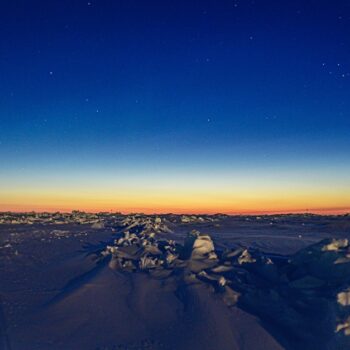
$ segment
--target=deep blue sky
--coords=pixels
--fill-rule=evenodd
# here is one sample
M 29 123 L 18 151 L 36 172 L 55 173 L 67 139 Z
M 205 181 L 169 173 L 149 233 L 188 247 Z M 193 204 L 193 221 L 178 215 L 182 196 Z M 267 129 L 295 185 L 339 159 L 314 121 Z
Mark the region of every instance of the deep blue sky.
M 327 180 L 329 185 L 338 181 L 337 175 L 348 181 L 344 172 L 349 169 L 350 129 L 350 1 L 141 1 L 98 0 L 84 1 L 9 1 L 2 1 L 0 16 L 0 155 L 2 182 L 14 187 L 29 178 L 33 187 L 39 174 L 45 173 L 48 183 L 59 171 L 69 179 L 70 172 L 100 168 L 98 176 L 91 175 L 91 182 L 103 180 L 103 169 L 117 173 L 121 170 L 126 177 L 135 172 L 152 174 L 152 170 L 158 173 L 196 171 L 199 176 L 215 169 L 215 182 L 235 171 L 255 173 L 257 178 L 279 169 L 297 171 L 306 178 L 309 171 L 321 174 L 330 170 L 335 177 Z

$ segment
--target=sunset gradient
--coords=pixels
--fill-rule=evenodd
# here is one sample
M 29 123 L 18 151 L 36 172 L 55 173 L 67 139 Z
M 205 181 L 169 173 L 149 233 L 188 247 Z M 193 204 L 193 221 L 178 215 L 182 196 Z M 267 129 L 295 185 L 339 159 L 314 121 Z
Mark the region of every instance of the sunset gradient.
M 245 214 L 291 212 L 338 213 L 350 212 L 350 191 L 347 178 L 337 177 L 337 182 L 333 182 L 324 174 L 309 173 L 302 178 L 300 173 L 286 173 L 273 171 L 270 175 L 261 171 L 258 178 L 254 173 L 239 174 L 226 172 L 224 176 L 216 171 L 201 172 L 201 176 L 197 177 L 197 171 L 176 174 L 174 169 L 170 174 L 149 173 L 137 174 L 118 174 L 117 169 L 115 174 L 105 172 L 64 174 L 59 175 L 47 174 L 39 174 L 31 179 L 24 180 L 20 177 L 12 177 L 10 189 L 7 182 L 7 188 L 2 187 L 0 191 L 1 201 L 0 210 L 25 211 L 70 211 L 76 209 L 95 212 L 100 211 L 140 212 L 149 213 L 210 213 Z M 328 174 L 333 180 L 337 174 Z
M 296 1 L 161 1 L 43 1 L 6 2 L 1 8 L 0 143 L 0 211 L 68 211 L 72 210 L 137 212 L 212 213 L 312 212 L 341 213 L 350 211 L 350 8 L 347 1 L 332 2 Z

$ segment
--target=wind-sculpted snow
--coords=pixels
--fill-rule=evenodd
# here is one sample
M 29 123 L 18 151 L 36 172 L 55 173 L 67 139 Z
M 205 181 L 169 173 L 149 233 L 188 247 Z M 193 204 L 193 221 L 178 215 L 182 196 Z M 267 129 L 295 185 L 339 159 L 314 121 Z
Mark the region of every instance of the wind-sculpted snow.
M 306 248 L 291 256 L 269 255 L 249 248 L 239 247 L 229 250 L 217 250 L 210 236 L 194 230 L 188 234 L 183 244 L 159 237 L 159 233 L 169 231 L 160 219 L 150 220 L 127 218 L 121 224 L 120 236 L 114 240 L 114 244 L 106 246 L 99 254 L 99 260 L 109 259 L 109 268 L 130 272 L 144 272 L 156 279 L 175 279 L 180 287 L 198 284 L 207 285 L 211 291 L 221 296 L 224 303 L 230 307 L 237 306 L 275 324 L 279 329 L 292 335 L 308 348 L 312 345 L 316 337 L 325 343 L 327 348 L 340 348 L 350 346 L 350 297 L 350 247 L 347 239 L 327 239 Z
M 116 349 L 193 350 L 239 350 L 350 349 L 350 216 L 281 215 L 277 216 L 260 216 L 186 215 L 164 214 L 158 215 L 72 212 L 68 213 L 3 213 L 0 217 L 0 279 L 1 283 L 0 338 L 5 339 L 5 348 L 46 350 L 77 349 L 98 350 Z

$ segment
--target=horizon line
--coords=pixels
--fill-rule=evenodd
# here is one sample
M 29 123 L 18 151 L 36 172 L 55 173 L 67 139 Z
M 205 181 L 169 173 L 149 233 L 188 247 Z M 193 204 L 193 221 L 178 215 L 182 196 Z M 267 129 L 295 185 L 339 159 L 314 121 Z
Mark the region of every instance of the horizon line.
M 119 213 L 123 215 L 143 214 L 146 215 L 167 215 L 171 214 L 176 215 L 219 215 L 217 214 L 232 216 L 244 216 L 267 215 L 286 215 L 297 214 L 301 215 L 305 214 L 320 215 L 343 215 L 350 214 L 350 208 L 346 207 L 342 207 L 340 208 L 315 208 L 302 210 L 298 209 L 292 210 L 260 210 L 252 211 L 248 210 L 238 211 L 218 211 L 216 212 L 212 211 L 208 212 L 180 211 L 173 212 L 169 211 L 148 211 L 150 210 L 142 211 L 136 210 L 130 211 L 109 209 L 111 210 L 84 210 L 78 209 L 66 210 L 68 209 L 60 210 L 53 209 L 37 210 L 0 210 L 0 213 L 7 213 L 22 214 L 35 213 L 39 214 L 44 213 L 56 213 L 67 214 L 75 211 L 89 214 L 108 213 Z

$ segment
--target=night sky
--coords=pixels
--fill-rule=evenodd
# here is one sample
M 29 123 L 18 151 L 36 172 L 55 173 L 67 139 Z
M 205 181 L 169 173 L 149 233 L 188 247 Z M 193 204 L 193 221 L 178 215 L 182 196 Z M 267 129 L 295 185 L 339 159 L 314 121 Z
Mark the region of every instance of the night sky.
M 1 1 L 0 16 L 0 210 L 110 210 L 156 212 L 208 212 L 245 213 L 291 211 L 338 212 L 350 211 L 350 1 L 342 1 L 276 1 L 219 1 L 69 0 L 21 1 Z

